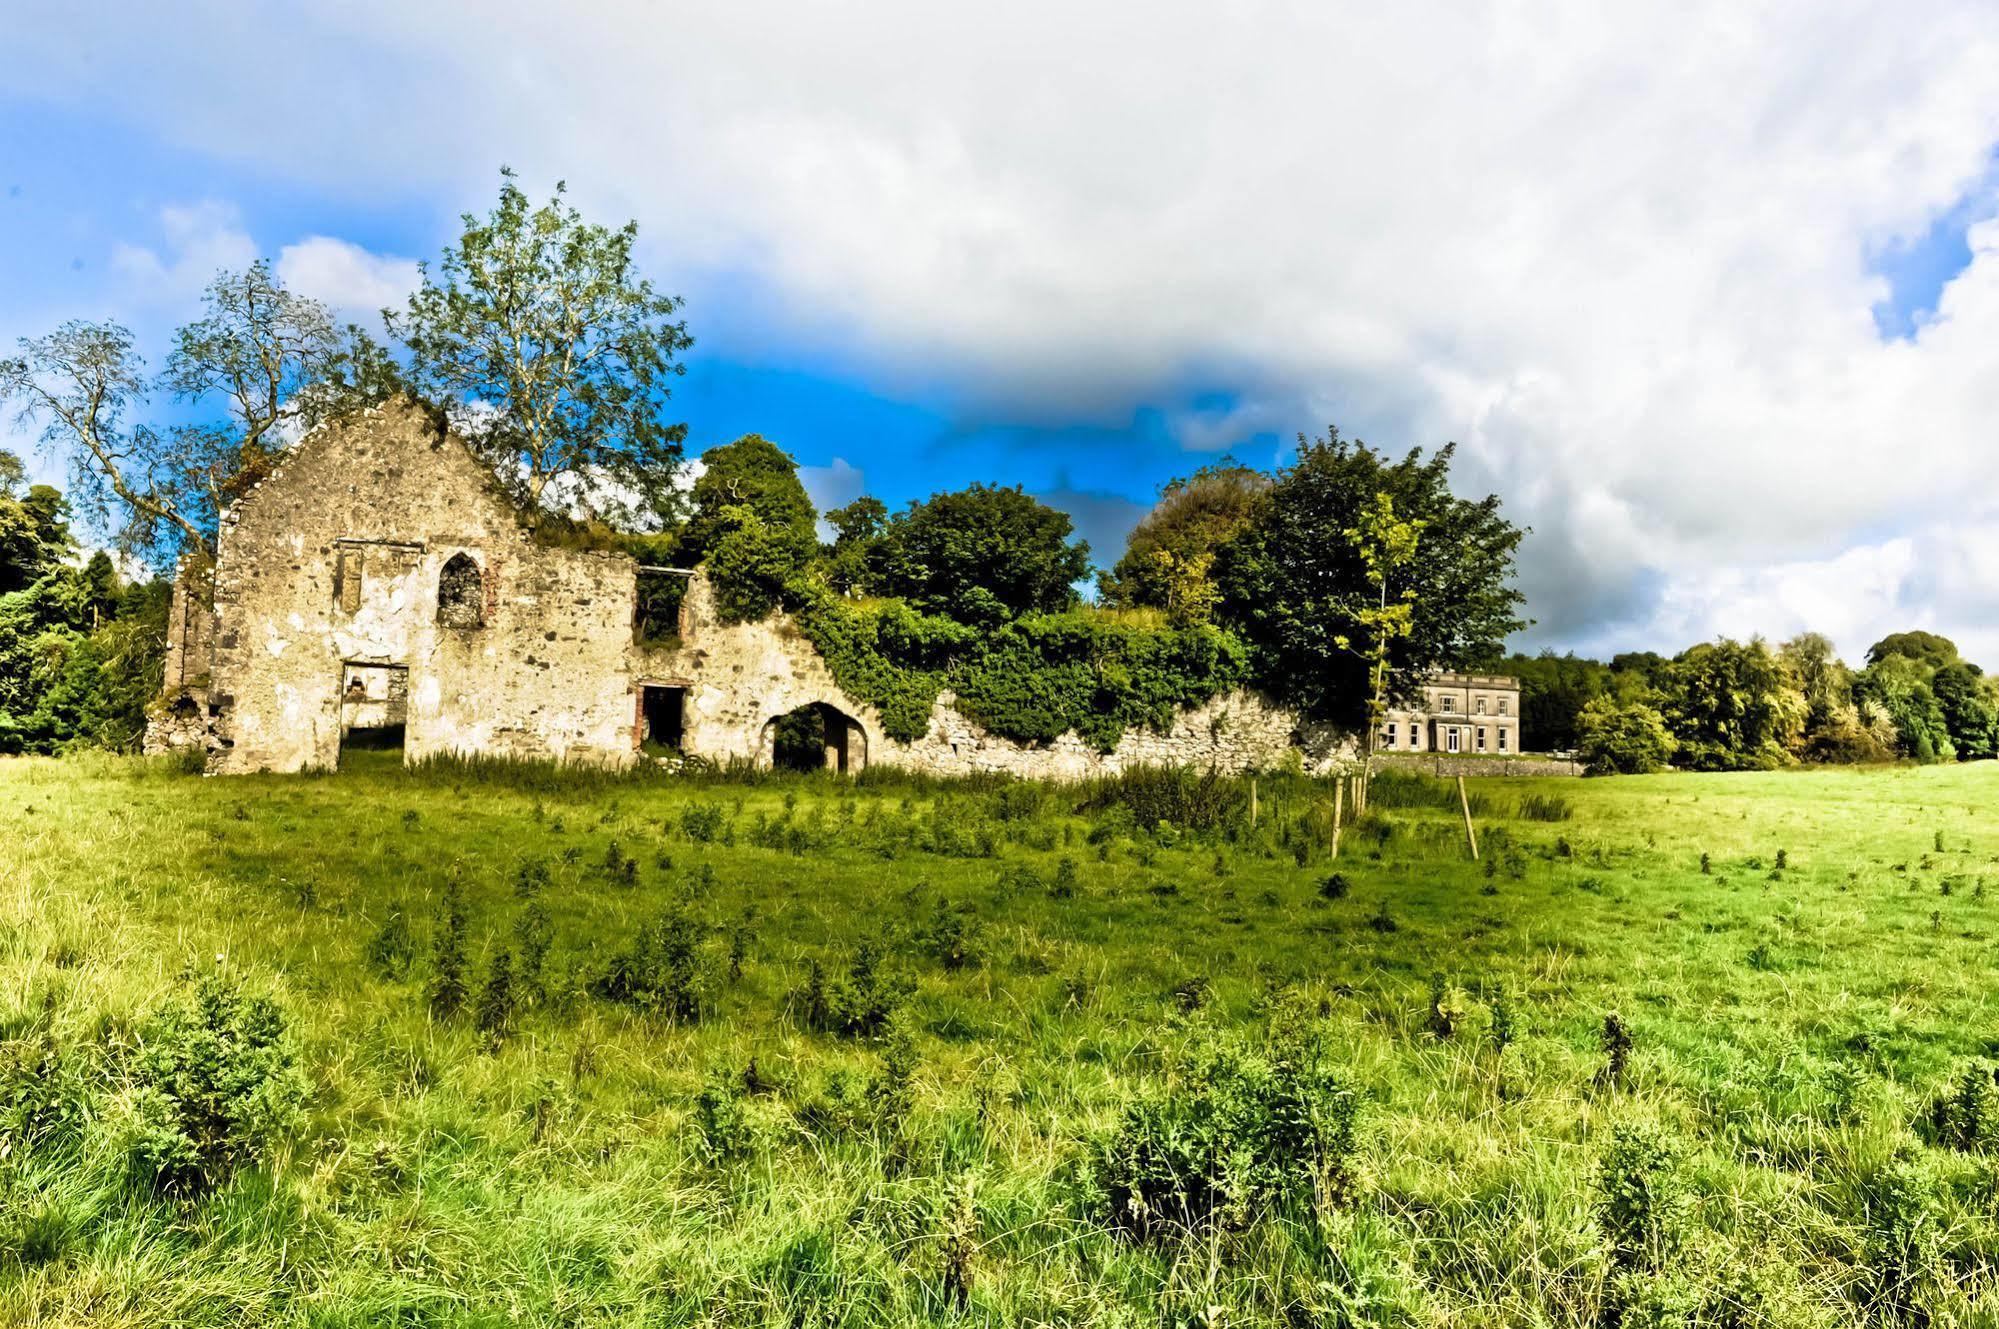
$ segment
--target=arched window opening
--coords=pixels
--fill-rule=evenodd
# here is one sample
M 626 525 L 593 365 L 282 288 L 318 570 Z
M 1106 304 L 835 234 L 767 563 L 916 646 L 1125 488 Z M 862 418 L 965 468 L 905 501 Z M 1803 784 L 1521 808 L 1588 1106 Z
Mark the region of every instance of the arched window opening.
M 440 576 L 437 620 L 441 625 L 457 628 L 477 628 L 484 625 L 484 596 L 483 579 L 477 562 L 466 553 L 457 553 L 445 563 Z

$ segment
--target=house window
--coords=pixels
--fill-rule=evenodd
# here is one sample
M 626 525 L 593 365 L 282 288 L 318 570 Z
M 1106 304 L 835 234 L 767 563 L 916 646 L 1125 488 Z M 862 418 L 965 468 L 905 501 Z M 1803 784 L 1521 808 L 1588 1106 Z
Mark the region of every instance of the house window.
M 340 547 L 337 552 L 334 589 L 336 602 L 342 612 L 350 615 L 358 612 L 361 601 L 363 570 L 363 552 L 360 548 Z
M 1476 740 L 1475 742 L 1476 750 L 1482 752 L 1486 750 L 1486 727 L 1480 725 L 1476 730 Z
M 1504 728 L 1500 728 L 1497 734 L 1497 747 L 1500 752 L 1506 752 L 1508 747 L 1507 736 L 1507 732 Z
M 1454 712 L 1455 706 L 1455 698 L 1450 696 L 1443 696 L 1439 698 L 1439 711 L 1446 714 Z
M 1384 734 L 1384 741 L 1387 748 L 1394 748 L 1396 744 L 1398 726 L 1396 722 L 1389 722 L 1385 725 Z
M 1486 698 L 1480 697 L 1476 699 L 1475 708 L 1476 714 L 1483 715 L 1486 713 Z
M 1460 730 L 1456 727 L 1452 727 L 1447 730 L 1447 751 L 1454 754 L 1459 752 L 1461 748 Z
M 452 556 L 444 565 L 439 580 L 437 621 L 442 625 L 455 628 L 477 628 L 483 626 L 484 604 L 483 580 L 479 566 L 469 555 L 461 552 Z
M 1497 714 L 1502 717 L 1507 716 L 1509 712 L 1508 708 L 1509 704 L 1507 699 L 1501 697 L 1497 704 Z

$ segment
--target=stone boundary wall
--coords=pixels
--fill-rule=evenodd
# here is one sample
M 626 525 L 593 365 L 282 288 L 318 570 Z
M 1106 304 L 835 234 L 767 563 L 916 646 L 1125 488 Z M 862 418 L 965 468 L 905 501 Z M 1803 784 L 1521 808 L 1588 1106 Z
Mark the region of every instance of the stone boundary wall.
M 1381 754 L 1376 757 L 1376 769 L 1391 769 L 1442 777 L 1580 777 L 1584 772 L 1582 764 L 1568 759 L 1527 757 L 1511 758 L 1419 755 L 1411 754 Z

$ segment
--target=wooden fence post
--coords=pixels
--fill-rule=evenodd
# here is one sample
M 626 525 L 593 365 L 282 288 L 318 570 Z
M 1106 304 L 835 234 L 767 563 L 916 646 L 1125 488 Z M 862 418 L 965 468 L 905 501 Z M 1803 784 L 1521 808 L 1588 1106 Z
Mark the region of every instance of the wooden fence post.
M 1460 775 L 1456 778 L 1460 797 L 1466 835 L 1471 855 L 1475 861 L 1479 859 L 1479 852 L 1469 805 L 1464 776 Z
M 1343 812 L 1345 781 L 1336 781 L 1331 844 L 1331 857 L 1336 860 L 1339 853 Z
M 1252 828 L 1257 827 L 1259 811 L 1257 776 L 1252 775 L 1250 780 L 1249 803 L 1249 821 Z

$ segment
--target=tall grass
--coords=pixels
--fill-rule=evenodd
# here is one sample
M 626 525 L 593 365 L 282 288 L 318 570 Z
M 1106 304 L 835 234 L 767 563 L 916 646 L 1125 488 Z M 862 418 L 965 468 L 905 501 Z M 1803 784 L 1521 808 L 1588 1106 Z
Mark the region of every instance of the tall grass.
M 1455 782 L 1379 775 L 1372 810 L 1331 859 L 1329 783 L 1263 775 L 1252 827 L 1246 780 L 1149 770 L 1077 787 L 903 776 L 623 775 L 489 763 L 351 769 L 327 778 L 178 779 L 164 765 L 89 759 L 0 764 L 0 1323 L 254 1325 L 717 1324 L 1979 1324 L 1999 1279 L 1999 1211 L 1991 1202 L 1999 1096 L 1988 1067 L 1999 851 L 1991 768 L 1474 783 L 1485 858 L 1465 854 Z M 190 994 L 214 974 L 275 1003 L 283 1025 L 226 1001 L 196 1020 Z M 199 1186 L 169 1167 L 183 1136 L 206 1161 Z M 455 971 L 455 1001 L 432 1005 L 440 970 Z

